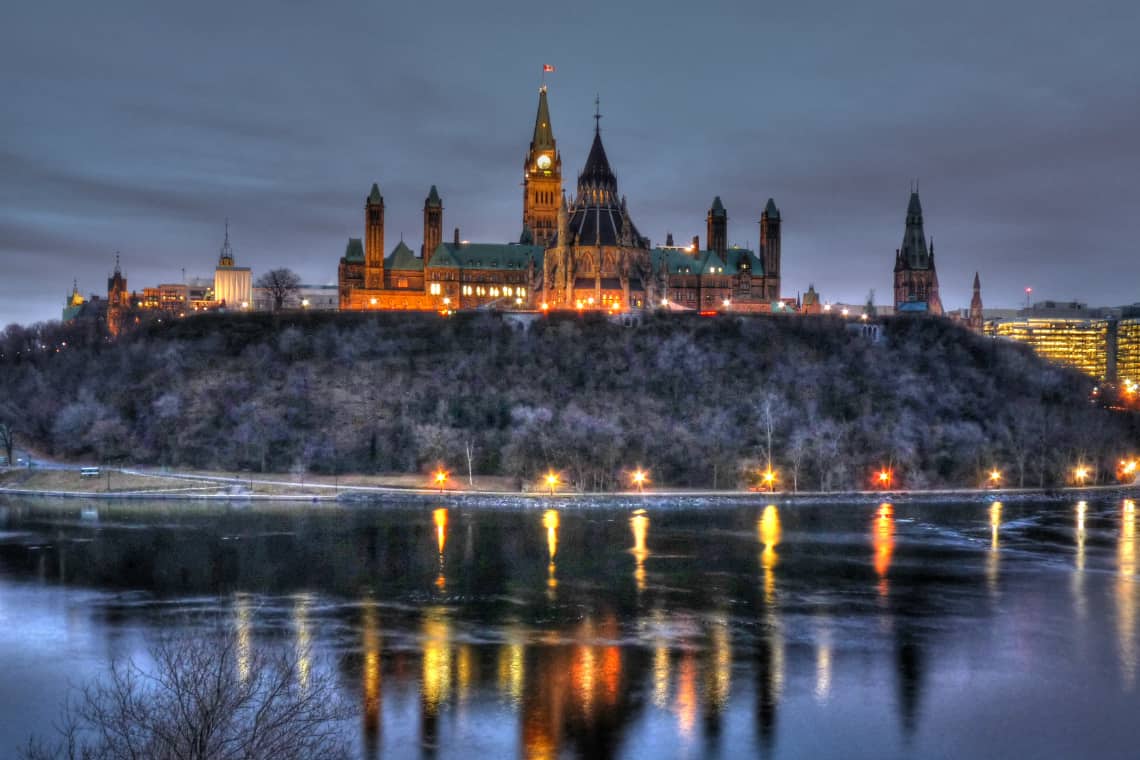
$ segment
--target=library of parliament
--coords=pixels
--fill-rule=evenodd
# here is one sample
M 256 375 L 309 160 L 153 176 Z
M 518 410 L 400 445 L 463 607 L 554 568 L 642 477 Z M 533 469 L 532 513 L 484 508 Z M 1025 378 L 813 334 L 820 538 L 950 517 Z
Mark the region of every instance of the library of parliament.
M 418 254 L 402 241 L 385 254 L 385 203 L 378 184 L 373 184 L 364 204 L 364 238 L 350 238 L 338 269 L 339 307 L 343 310 L 400 310 L 445 311 L 475 308 L 600 311 L 621 313 L 653 307 L 673 310 L 766 312 L 794 306 L 780 301 L 781 214 L 771 198 L 760 214 L 759 252 L 728 245 L 728 213 L 718 196 L 707 212 L 707 235 L 675 246 L 671 235 L 656 248 L 637 228 L 607 157 L 597 119 L 593 141 L 572 197 L 567 199 L 562 180 L 562 160 L 554 134 L 545 85 L 540 90 L 532 138 L 523 165 L 521 232 L 516 243 L 481 243 L 461 241 L 457 230 L 450 241 L 444 239 L 443 200 L 436 186 L 431 186 L 423 206 L 423 242 Z M 801 307 L 818 309 L 818 299 L 810 289 Z

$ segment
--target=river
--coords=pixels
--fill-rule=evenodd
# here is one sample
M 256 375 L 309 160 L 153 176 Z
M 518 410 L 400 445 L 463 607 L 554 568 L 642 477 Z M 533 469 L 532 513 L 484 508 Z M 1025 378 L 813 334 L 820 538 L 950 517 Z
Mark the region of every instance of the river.
M 0 756 L 8 756 L 34 732 L 49 733 L 68 687 L 99 677 L 113 658 L 142 657 L 159 633 L 209 618 L 220 619 L 242 647 L 295 645 L 330 675 L 359 711 L 351 733 L 361 757 L 809 757 L 1134 758 L 1138 750 L 1136 715 L 1140 715 L 1136 511 L 1132 502 L 806 505 L 628 509 L 568 506 L 494 510 L 453 505 L 409 506 L 126 504 L 0 499 L 0 707 Z

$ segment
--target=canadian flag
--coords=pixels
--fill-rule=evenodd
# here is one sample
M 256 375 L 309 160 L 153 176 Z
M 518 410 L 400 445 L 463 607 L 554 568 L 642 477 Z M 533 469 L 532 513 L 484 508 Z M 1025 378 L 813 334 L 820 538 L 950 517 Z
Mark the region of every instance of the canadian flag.
M 548 64 L 543 64 L 543 73 L 550 72 L 555 72 L 555 66 Z

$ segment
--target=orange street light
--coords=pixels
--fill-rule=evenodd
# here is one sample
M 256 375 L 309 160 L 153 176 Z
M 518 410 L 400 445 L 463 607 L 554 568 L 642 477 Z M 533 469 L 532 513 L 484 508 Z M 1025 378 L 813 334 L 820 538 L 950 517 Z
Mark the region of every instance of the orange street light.
M 881 487 L 885 489 L 890 487 L 893 475 L 889 469 L 885 468 L 880 470 L 877 476 L 878 481 Z
M 446 471 L 439 469 L 434 474 L 434 480 L 442 494 L 445 485 L 450 475 Z
M 550 490 L 550 494 L 553 495 L 559 482 L 559 478 L 557 474 L 552 471 L 545 476 L 545 481 Z
M 639 492 L 643 492 L 643 487 L 648 478 L 647 473 L 638 468 L 632 473 L 631 478 L 634 484 L 637 488 Z
M 996 486 L 999 485 L 1002 478 L 1001 472 L 995 468 L 989 474 L 989 480 L 992 486 Z
M 1074 480 L 1079 484 L 1083 485 L 1090 475 L 1088 468 L 1082 465 L 1074 469 Z
M 766 471 L 762 473 L 762 480 L 764 485 L 768 487 L 770 492 L 773 492 L 775 484 L 778 478 L 776 472 L 769 467 Z

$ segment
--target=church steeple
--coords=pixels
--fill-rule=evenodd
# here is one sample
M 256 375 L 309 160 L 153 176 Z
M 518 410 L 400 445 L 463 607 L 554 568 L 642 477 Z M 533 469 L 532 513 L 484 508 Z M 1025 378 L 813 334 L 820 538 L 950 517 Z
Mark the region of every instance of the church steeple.
M 536 245 L 549 246 L 556 233 L 558 203 L 562 191 L 561 174 L 561 160 L 553 133 L 546 88 L 544 84 L 539 91 L 539 100 L 532 138 L 524 163 L 523 228 L 531 230 Z
M 968 322 L 970 328 L 980 332 L 983 328 L 984 324 L 983 306 L 980 289 L 980 280 L 978 272 L 975 273 L 973 284 L 973 294 L 970 306 Z
M 225 229 L 223 245 L 220 250 L 219 261 L 219 266 L 224 267 L 234 267 L 234 257 L 228 235 L 228 218 L 225 219 Z

